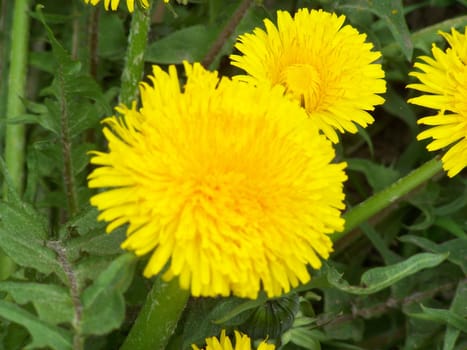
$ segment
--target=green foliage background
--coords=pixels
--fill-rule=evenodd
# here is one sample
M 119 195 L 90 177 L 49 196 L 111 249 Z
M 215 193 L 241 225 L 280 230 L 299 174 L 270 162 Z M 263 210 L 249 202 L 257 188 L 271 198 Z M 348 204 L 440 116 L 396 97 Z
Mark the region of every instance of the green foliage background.
M 0 133 L 3 157 L 0 166 L 4 186 L 0 209 L 0 349 L 85 349 L 96 350 L 119 349 L 124 342 L 153 285 L 170 294 L 173 288 L 156 279 L 146 280 L 141 273 L 145 261 L 122 251 L 119 246 L 125 235 L 124 228 L 106 236 L 104 224 L 97 221 L 97 211 L 88 204 L 92 192 L 86 187 L 86 177 L 90 170 L 88 150 L 105 149 L 100 124 L 118 102 L 132 17 L 122 3 L 118 12 L 105 12 L 102 6 L 86 6 L 82 0 L 1 1 L 0 21 Z M 308 284 L 279 299 L 190 298 L 179 319 L 168 320 L 176 311 L 167 299 L 160 312 L 159 324 L 170 326 L 162 344 L 169 349 L 188 349 L 193 342 L 202 345 L 206 337 L 220 334 L 220 329 L 239 329 L 256 339 L 267 338 L 281 349 L 431 349 L 456 350 L 467 349 L 467 180 L 464 172 L 451 179 L 439 172 L 367 220 L 360 220 L 355 227 L 337 240 L 333 256 Z M 274 19 L 276 9 L 321 8 L 347 16 L 347 22 L 365 33 L 383 55 L 382 62 L 388 84 L 385 104 L 373 113 L 376 123 L 355 135 L 345 135 L 337 146 L 338 158 L 348 162 L 348 179 L 345 188 L 349 217 L 353 207 L 402 178 L 432 157 L 416 139 L 419 128 L 415 120 L 428 112 L 405 103 L 410 94 L 405 87 L 411 80 L 408 75 L 417 56 L 429 54 L 432 43 L 445 46 L 437 32 L 455 27 L 462 32 L 467 25 L 467 4 L 466 0 L 388 1 L 352 0 L 258 0 L 252 3 L 232 26 L 232 16 L 242 4 L 239 0 L 192 0 L 187 4 L 154 2 L 148 19 L 150 27 L 144 58 L 144 71 L 149 73 L 151 64 L 179 64 L 184 60 L 199 61 L 227 76 L 239 73 L 227 62 L 237 35 L 261 26 L 264 18 Z M 15 8 L 21 1 L 27 5 L 25 54 L 14 50 L 21 33 L 14 29 Z M 26 57 L 24 76 L 10 76 L 14 62 L 19 62 Z M 8 133 L 15 129 L 14 141 L 24 140 L 24 148 L 9 149 Z M 25 91 L 14 91 L 11 82 L 25 78 Z M 11 99 L 20 97 L 18 108 L 10 108 Z M 159 337 L 156 331 L 146 336 Z M 11 161 L 20 171 L 11 169 Z

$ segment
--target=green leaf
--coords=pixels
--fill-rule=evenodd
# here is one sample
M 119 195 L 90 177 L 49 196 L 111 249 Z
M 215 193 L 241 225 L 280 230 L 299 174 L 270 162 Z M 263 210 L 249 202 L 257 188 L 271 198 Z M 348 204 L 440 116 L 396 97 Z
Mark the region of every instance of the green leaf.
M 449 201 L 448 203 L 441 206 L 437 207 L 434 209 L 434 213 L 438 216 L 443 217 L 455 213 L 460 210 L 467 206 L 467 188 L 464 189 L 463 193 L 456 192 L 456 197 Z
M 444 336 L 443 345 L 443 350 L 453 350 L 456 342 L 460 334 L 460 330 L 450 325 L 448 325 L 446 329 L 445 338 Z
M 211 336 L 220 334 L 221 329 L 226 328 L 223 322 L 232 322 L 236 326 L 250 316 L 254 308 L 262 302 L 255 303 L 256 301 L 240 299 L 241 298 L 231 298 L 224 300 L 202 298 L 196 299 L 189 303 L 189 308 L 186 313 L 183 335 L 183 348 L 189 348 L 191 344 L 203 344 L 205 338 Z
M 388 88 L 385 97 L 386 100 L 383 106 L 383 109 L 392 115 L 401 120 L 409 127 L 412 134 L 414 135 L 418 132 L 417 119 L 414 109 L 410 107 L 407 103 L 406 98 L 400 96 L 400 94 L 388 84 Z
M 461 239 L 466 240 L 467 240 L 467 234 L 466 232 L 460 224 L 455 220 L 449 217 L 436 217 L 432 225 L 437 226 L 447 231 Z
M 449 254 L 442 254 L 420 253 L 409 258 L 399 263 L 383 267 L 377 267 L 369 270 L 364 273 L 361 278 L 361 286 L 350 286 L 348 282 L 342 279 L 340 274 L 333 268 L 329 268 L 328 273 L 328 280 L 332 285 L 341 290 L 349 293 L 361 295 L 367 295 L 375 293 L 394 284 L 398 281 L 411 275 L 423 269 L 434 267 L 438 265 L 446 259 Z
M 290 342 L 304 349 L 313 350 L 321 350 L 321 345 L 319 339 L 320 335 L 322 338 L 323 334 L 316 330 L 312 330 L 304 328 L 293 328 L 284 334 L 282 338 L 283 343 Z
M 64 281 L 66 281 L 62 268 L 56 259 L 56 255 L 54 251 L 46 246 L 46 241 L 47 233 L 45 227 L 45 219 L 29 206 L 24 203 L 19 209 L 17 206 L 7 203 L 0 203 L 0 248 L 17 264 L 21 266 L 33 268 L 40 272 L 47 274 L 54 272 Z
M 433 43 L 439 43 L 445 40 L 437 33 L 440 31 L 449 32 L 453 28 L 459 29 L 465 26 L 467 22 L 467 16 L 461 16 L 459 17 L 445 20 L 445 21 L 426 27 L 416 32 L 412 33 L 411 38 L 414 47 L 419 49 L 426 53 L 430 52 Z M 382 49 L 383 56 L 389 59 L 389 58 L 397 56 L 400 51 L 400 47 L 398 43 L 394 43 L 388 45 Z
M 426 320 L 437 322 L 444 323 L 451 326 L 463 331 L 467 330 L 467 320 L 461 316 L 449 310 L 431 308 L 421 305 L 423 312 L 421 313 L 411 313 L 410 316 Z
M 86 252 L 98 256 L 105 256 L 114 255 L 124 252 L 120 247 L 125 238 L 125 233 L 123 229 L 121 229 L 109 234 L 107 234 L 101 231 L 96 231 L 83 237 L 80 237 L 69 241 L 67 245 L 72 255 L 74 253 L 79 254 L 79 252 Z
M 366 159 L 355 158 L 351 158 L 346 160 L 348 164 L 348 169 L 361 172 L 365 175 L 369 184 L 372 188 L 374 192 L 377 192 L 384 189 L 397 180 L 400 176 L 399 172 L 395 169 L 386 167 Z
M 394 37 L 398 46 L 399 46 L 408 61 L 412 60 L 413 46 L 412 41 L 408 27 L 405 20 L 404 8 L 401 0 L 388 0 L 384 1 L 362 0 L 355 0 L 351 1 L 345 2 L 340 5 L 341 8 L 347 8 L 370 11 L 379 17 L 384 21 Z
M 376 231 L 372 226 L 365 222 L 360 226 L 362 230 L 378 252 L 383 258 L 383 259 L 386 264 L 390 264 L 398 262 L 402 259 L 389 248 L 387 243 L 381 238 L 381 234 Z
M 405 235 L 399 238 L 400 241 L 414 244 L 423 249 L 434 253 L 443 254 L 449 254 L 447 259 L 451 262 L 461 267 L 464 273 L 467 273 L 467 240 L 463 239 L 455 239 L 447 241 L 441 244 L 437 244 L 423 237 L 412 235 Z
M 222 305 L 224 315 L 220 318 L 212 321 L 213 323 L 218 324 L 224 324 L 235 319 L 240 315 L 250 310 L 253 310 L 264 304 L 268 298 L 264 294 L 260 294 L 258 298 L 253 300 L 231 299 L 231 305 L 226 309 L 230 309 L 227 313 L 225 309 L 224 310 L 225 305 Z
M 88 334 L 101 335 L 119 327 L 123 321 L 125 316 L 125 303 L 123 295 L 132 280 L 136 261 L 135 256 L 131 254 L 123 254 L 113 261 L 106 270 L 101 273 L 94 283 L 85 290 L 82 297 L 83 303 L 83 313 L 82 328 L 83 334 Z
M 2 281 L 0 284 L 0 291 L 7 292 L 18 304 L 22 305 L 31 302 L 34 306 L 41 320 L 51 324 L 57 324 L 65 322 L 71 323 L 74 314 L 73 307 L 69 292 L 64 288 L 58 285 L 22 282 L 14 282 Z
M 72 348 L 71 335 L 55 326 L 46 323 L 38 318 L 34 315 L 26 311 L 20 307 L 10 302 L 4 300 L 0 300 L 0 316 L 12 322 L 18 323 L 26 328 L 32 336 L 32 341 L 25 349 L 51 348 L 57 350 L 68 350 Z
M 467 282 L 464 280 L 459 283 L 453 300 L 451 304 L 450 310 L 456 313 L 465 318 L 467 317 Z
M 63 226 L 60 233 L 63 238 L 71 232 L 80 236 L 69 240 L 65 243 L 70 260 L 76 260 L 82 252 L 86 252 L 94 256 L 107 256 L 120 254 L 123 252 L 120 246 L 126 235 L 124 227 L 119 228 L 110 234 L 105 234 L 105 223 L 97 221 L 98 212 L 96 208 L 92 207 L 88 207 L 75 217 Z
M 76 232 L 78 235 L 83 236 L 87 235 L 89 233 L 98 229 L 105 230 L 105 223 L 97 221 L 97 217 L 99 213 L 95 207 L 88 205 L 87 207 L 82 209 L 77 215 L 72 218 L 64 225 L 60 229 L 60 237 L 66 236 L 66 231 L 70 232 L 71 231 Z
M 123 24 L 124 23 L 119 16 L 99 16 L 99 27 L 98 52 L 100 57 L 111 59 L 119 59 L 123 57 L 127 43 L 127 39 L 125 34 L 125 30 Z
M 190 62 L 201 61 L 215 39 L 217 35 L 217 30 L 213 28 L 209 28 L 205 25 L 195 25 L 190 27 L 184 28 L 174 32 L 161 39 L 156 41 L 148 46 L 145 55 L 145 60 L 155 63 L 162 64 L 176 64 L 181 63 L 185 60 Z

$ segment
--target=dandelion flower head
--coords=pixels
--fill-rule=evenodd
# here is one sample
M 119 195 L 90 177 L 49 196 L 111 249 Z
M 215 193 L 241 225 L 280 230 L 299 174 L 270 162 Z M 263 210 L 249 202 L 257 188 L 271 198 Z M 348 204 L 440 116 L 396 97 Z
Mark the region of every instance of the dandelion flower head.
M 114 11 L 118 8 L 120 1 L 121 0 L 104 0 L 104 6 L 106 10 L 109 10 L 109 8 L 113 11 Z M 126 0 L 127 7 L 129 11 L 129 12 L 133 13 L 134 9 L 135 0 Z M 149 6 L 149 0 L 137 0 L 140 5 L 144 8 L 148 8 Z M 84 2 L 88 4 L 89 3 L 94 6 L 95 6 L 102 1 L 100 0 L 84 0 Z M 163 0 L 166 2 L 168 1 Z
M 208 72 L 199 64 L 186 64 L 187 83 L 181 90 L 176 68 L 172 65 L 167 72 L 154 65 L 150 83 L 141 84 L 142 108 L 119 106 L 118 110 L 124 118 L 112 117 L 105 120 L 104 134 L 109 144 L 109 152 L 94 152 L 91 162 L 99 166 L 89 176 L 90 188 L 108 188 L 92 198 L 90 202 L 101 211 L 99 219 L 109 222 L 107 232 L 128 223 L 127 238 L 121 247 L 141 255 L 152 252 L 143 275 L 150 277 L 164 270 L 163 278 L 168 280 L 178 275 L 182 289 L 190 289 L 193 296 L 236 295 L 240 297 L 256 298 L 261 288 L 270 296 L 277 296 L 310 279 L 307 264 L 317 269 L 322 265 L 319 257 L 328 258 L 332 245 L 329 234 L 342 229 L 344 222 L 340 215 L 344 205 L 343 183 L 345 163 L 332 164 L 335 155 L 332 144 L 312 125 L 303 109 L 283 96 L 283 87 L 257 88 L 249 84 L 224 78 L 220 80 L 215 72 Z
M 256 84 L 282 84 L 290 97 L 301 102 L 312 120 L 333 143 L 339 142 L 336 130 L 342 133 L 346 131 L 353 133 L 357 132 L 356 124 L 365 127 L 373 122 L 373 117 L 367 112 L 374 110 L 374 106 L 384 103 L 384 99 L 379 94 L 386 91 L 383 71 L 380 64 L 373 63 L 382 56 L 379 52 L 373 50 L 373 45 L 366 41 L 366 35 L 360 33 L 350 25 L 344 25 L 345 17 L 318 10 L 300 9 L 293 17 L 286 11 L 277 11 L 277 27 L 268 19 L 264 20 L 265 30 L 257 28 L 251 33 L 241 35 L 235 46 L 242 55 L 231 55 L 232 64 L 244 70 L 249 75 L 238 77 Z
M 432 52 L 433 57 L 425 56 L 420 57 L 420 61 L 413 66 L 419 70 L 409 74 L 418 79 L 419 83 L 411 84 L 407 87 L 426 93 L 418 97 L 412 98 L 408 102 L 439 111 L 435 115 L 427 116 L 419 119 L 417 123 L 429 126 L 429 128 L 423 131 L 417 136 L 417 140 L 434 139 L 427 146 L 428 151 L 436 151 L 451 146 L 441 158 L 443 166 L 449 177 L 453 177 L 467 166 L 467 26 L 462 34 L 452 28 L 451 33 L 439 32 L 451 46 L 444 51 L 433 43 Z
M 203 350 L 252 350 L 251 340 L 248 336 L 241 333 L 235 330 L 235 346 L 233 346 L 230 338 L 226 336 L 225 329 L 221 333 L 220 340 L 215 337 L 211 337 L 206 339 L 206 346 Z M 257 350 L 274 350 L 275 348 L 274 344 L 269 344 L 263 341 L 258 346 Z M 200 350 L 196 345 L 192 345 L 192 350 Z

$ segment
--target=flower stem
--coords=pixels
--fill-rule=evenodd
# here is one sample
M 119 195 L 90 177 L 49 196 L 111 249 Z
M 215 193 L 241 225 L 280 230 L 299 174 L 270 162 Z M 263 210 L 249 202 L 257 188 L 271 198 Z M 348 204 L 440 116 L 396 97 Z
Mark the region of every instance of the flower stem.
M 10 64 L 8 80 L 8 90 L 6 116 L 7 122 L 5 137 L 5 159 L 7 167 L 12 178 L 17 191 L 21 193 L 23 187 L 24 167 L 25 129 L 24 125 L 20 124 L 8 124 L 8 119 L 16 118 L 24 112 L 24 105 L 22 100 L 25 96 L 26 84 L 29 31 L 30 18 L 28 12 L 29 0 L 18 0 L 13 2 L 14 6 L 13 22 L 11 32 Z M 8 190 L 4 187 L 4 195 L 7 196 Z
M 129 106 L 136 99 L 138 91 L 138 85 L 143 75 L 144 61 L 144 55 L 146 48 L 148 35 L 150 24 L 150 9 L 143 9 L 136 5 L 134 11 L 131 23 L 124 69 L 121 78 L 121 89 L 119 98 L 119 102 Z
M 345 227 L 343 231 L 332 235 L 333 242 L 339 240 L 361 224 L 383 209 L 396 202 L 403 196 L 430 179 L 435 175 L 442 170 L 442 165 L 438 158 L 434 158 L 414 170 L 385 189 L 375 194 L 366 200 L 354 207 L 344 214 L 345 222 Z
M 24 112 L 24 105 L 21 99 L 25 97 L 26 85 L 29 32 L 30 19 L 28 14 L 29 0 L 18 0 L 14 2 L 13 15 L 13 19 L 11 31 L 11 41 L 8 79 L 6 115 L 7 123 L 5 133 L 5 158 L 6 166 L 13 180 L 12 184 L 14 188 L 9 189 L 5 181 L 3 188 L 3 198 L 7 201 L 8 192 L 16 190 L 21 193 L 23 189 L 25 136 L 25 126 L 21 124 L 8 124 L 8 120 L 15 118 Z M 11 259 L 0 250 L 0 279 L 7 279 L 15 269 L 15 265 Z
M 155 281 L 153 286 L 147 297 L 146 301 L 120 350 L 145 350 L 164 349 L 174 331 L 180 317 L 186 305 L 189 295 L 189 291 L 183 290 L 179 287 L 179 281 L 175 278 L 168 282 L 164 282 L 159 276 Z

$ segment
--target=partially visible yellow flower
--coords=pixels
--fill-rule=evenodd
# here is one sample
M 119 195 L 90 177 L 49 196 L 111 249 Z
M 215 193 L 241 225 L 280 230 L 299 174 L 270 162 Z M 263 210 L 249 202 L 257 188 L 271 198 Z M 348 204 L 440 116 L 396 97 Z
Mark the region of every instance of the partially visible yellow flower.
M 427 93 L 418 97 L 411 99 L 407 102 L 437 110 L 437 114 L 419 119 L 418 123 L 430 126 L 430 128 L 422 132 L 417 137 L 418 141 L 432 137 L 433 141 L 426 146 L 429 151 L 435 151 L 450 146 L 450 148 L 442 157 L 443 166 L 449 177 L 453 177 L 467 166 L 467 26 L 462 34 L 454 29 L 449 33 L 439 32 L 451 46 L 444 51 L 433 44 L 432 51 L 433 57 L 424 56 L 420 57 L 421 62 L 415 63 L 414 67 L 420 70 L 409 74 L 415 77 L 421 82 L 408 85 L 407 87 Z
M 109 8 L 114 11 L 118 8 L 120 1 L 121 0 L 104 0 L 104 5 L 106 10 L 109 10 Z M 127 7 L 129 11 L 129 12 L 133 12 L 134 8 L 135 0 L 126 0 Z M 148 8 L 149 6 L 149 0 L 137 0 L 140 5 L 144 8 Z M 94 6 L 101 2 L 101 0 L 84 0 L 84 2 L 88 4 L 89 3 Z M 168 2 L 168 0 L 163 1 Z
M 91 203 L 101 211 L 99 219 L 109 222 L 107 232 L 128 223 L 127 238 L 122 247 L 139 255 L 153 252 L 143 274 L 148 277 L 158 274 L 166 267 L 165 280 L 178 276 L 182 289 L 190 289 L 194 296 L 227 296 L 232 293 L 240 297 L 256 298 L 261 288 L 271 297 L 277 296 L 310 279 L 307 264 L 316 269 L 322 265 L 319 257 L 327 258 L 332 250 L 332 243 L 328 235 L 343 228 L 344 221 L 340 214 L 344 207 L 343 183 L 345 163 L 332 164 L 335 155 L 332 145 L 310 122 L 304 110 L 284 96 L 282 86 L 257 88 L 250 84 L 225 78 L 220 80 L 215 72 L 208 72 L 198 63 L 192 66 L 186 63 L 187 83 L 181 91 L 175 66 L 170 66 L 168 74 L 155 65 L 149 81 L 141 85 L 142 108 L 120 106 L 118 110 L 125 118 L 112 117 L 105 120 L 104 134 L 108 142 L 110 152 L 94 152 L 91 162 L 99 166 L 89 177 L 89 188 L 109 188 L 91 198 Z
M 251 344 L 251 340 L 248 336 L 241 333 L 235 330 L 235 346 L 232 345 L 232 342 L 229 337 L 226 336 L 225 329 L 221 333 L 220 340 L 215 337 L 207 338 L 206 341 L 206 346 L 203 350 L 252 350 Z M 274 344 L 269 344 L 264 341 L 258 346 L 257 350 L 274 350 L 275 348 Z M 192 345 L 192 350 L 200 350 L 196 345 Z
M 375 105 L 383 104 L 384 100 L 379 94 L 386 91 L 383 71 L 380 64 L 373 63 L 381 57 L 380 53 L 372 50 L 374 45 L 366 41 L 366 36 L 349 25 L 344 25 L 345 16 L 339 16 L 319 10 L 300 9 L 293 17 L 286 11 L 277 11 L 277 27 L 268 19 L 264 20 L 266 31 L 256 28 L 253 32 L 241 35 L 235 46 L 243 55 L 231 55 L 232 64 L 246 71 L 247 75 L 239 78 L 257 84 L 265 83 L 274 85 L 279 84 L 285 86 L 290 97 L 301 102 L 312 120 L 333 143 L 338 142 L 337 130 L 341 133 L 345 131 L 353 133 L 357 132 L 356 124 L 365 127 L 375 121 L 367 111 L 373 111 Z

